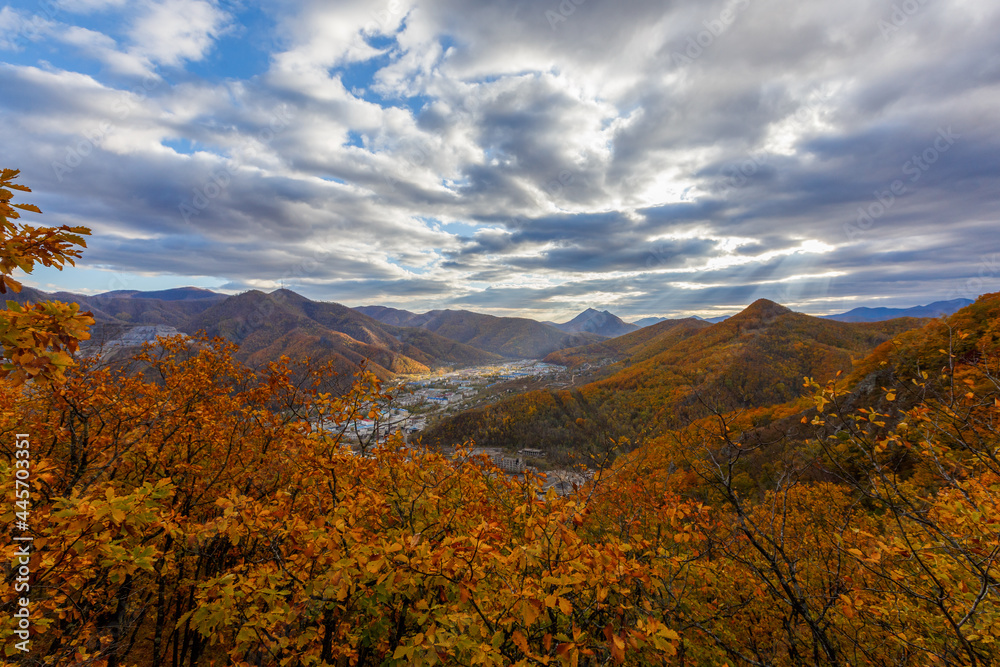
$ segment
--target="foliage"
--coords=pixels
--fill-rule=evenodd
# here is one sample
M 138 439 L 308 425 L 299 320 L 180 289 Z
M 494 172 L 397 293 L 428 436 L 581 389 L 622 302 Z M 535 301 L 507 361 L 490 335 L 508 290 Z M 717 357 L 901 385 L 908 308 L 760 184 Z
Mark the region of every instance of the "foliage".
M 51 302 L 23 305 L 8 300 L 6 311 L 0 311 L 0 344 L 5 358 L 0 365 L 0 377 L 10 376 L 17 384 L 32 379 L 63 382 L 65 370 L 73 364 L 71 354 L 78 349 L 79 341 L 88 339 L 87 327 L 94 322 L 89 312 L 81 312 L 77 304 Z M 21 217 L 18 209 L 38 213 L 42 212 L 33 204 L 11 204 L 13 191 L 30 192 L 28 187 L 13 182 L 21 172 L 4 168 L 0 174 L 0 234 L 2 238 L 2 254 L 0 258 L 0 293 L 21 292 L 22 284 L 11 276 L 16 269 L 30 274 L 36 264 L 61 269 L 68 263 L 73 265 L 86 243 L 83 237 L 91 232 L 85 227 L 61 226 L 57 228 L 36 227 L 15 222 Z
M 340 398 L 318 392 L 322 377 L 306 385 L 293 383 L 289 367 L 277 363 L 259 375 L 233 361 L 233 348 L 222 341 L 173 339 L 147 351 L 135 362 L 153 370 L 146 374 L 87 365 L 58 391 L 39 386 L 27 392 L 6 387 L 2 430 L 27 429 L 40 444 L 35 474 L 42 486 L 36 500 L 34 590 L 43 591 L 34 612 L 39 621 L 37 662 L 48 664 L 200 664 L 223 659 L 239 664 L 414 664 L 442 662 L 505 664 L 527 658 L 554 664 L 577 664 L 582 657 L 662 656 L 672 653 L 679 638 L 666 625 L 638 609 L 627 593 L 650 576 L 629 545 L 613 539 L 590 543 L 579 536 L 586 512 L 573 500 L 538 496 L 538 481 L 512 482 L 475 459 L 451 461 L 430 452 L 398 450 L 394 440 L 367 459 L 341 449 L 343 431 L 381 397 L 378 379 L 361 375 L 352 393 Z M 2 472 L 8 474 L 14 451 L 4 444 Z

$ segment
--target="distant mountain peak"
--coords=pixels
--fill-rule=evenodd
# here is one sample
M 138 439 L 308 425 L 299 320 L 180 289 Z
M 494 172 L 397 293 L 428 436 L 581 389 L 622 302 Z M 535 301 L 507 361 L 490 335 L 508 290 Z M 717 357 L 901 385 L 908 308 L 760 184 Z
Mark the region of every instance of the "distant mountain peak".
M 562 324 L 552 323 L 556 328 L 568 333 L 575 333 L 588 332 L 611 337 L 615 337 L 629 333 L 641 328 L 633 324 L 626 323 L 615 315 L 606 310 L 600 311 L 594 308 L 588 308 L 571 320 Z
M 770 300 L 762 298 L 757 300 L 741 312 L 729 319 L 732 320 L 770 320 L 794 312 L 788 308 Z

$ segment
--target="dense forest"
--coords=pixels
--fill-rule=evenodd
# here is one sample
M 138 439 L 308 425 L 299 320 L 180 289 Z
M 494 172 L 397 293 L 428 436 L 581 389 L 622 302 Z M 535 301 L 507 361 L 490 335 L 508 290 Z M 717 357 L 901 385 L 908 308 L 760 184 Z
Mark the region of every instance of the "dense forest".
M 176 338 L 148 346 L 129 363 L 110 366 L 72 355 L 92 319 L 72 304 L 11 305 L 0 317 L 5 360 L 0 372 L 0 470 L 5 492 L 4 592 L 0 632 L 6 664 L 107 666 L 310 665 L 994 665 L 1000 626 L 1000 295 L 995 293 L 944 320 L 899 330 L 811 329 L 812 323 L 764 303 L 722 330 L 716 348 L 690 335 L 676 344 L 722 391 L 688 415 L 672 397 L 656 397 L 657 379 L 675 372 L 665 358 L 602 386 L 596 400 L 619 394 L 635 404 L 633 419 L 658 419 L 669 409 L 673 419 L 637 449 L 592 460 L 593 480 L 567 497 L 542 492 L 539 477 L 509 478 L 460 447 L 451 458 L 389 438 L 366 458 L 344 450 L 343 429 L 383 397 L 379 377 L 359 372 L 349 393 L 338 395 L 322 391 L 330 366 L 301 366 L 285 358 L 253 371 L 236 359 L 237 347 L 219 338 Z M 20 289 L 12 270 L 73 263 L 88 230 L 23 226 L 10 203 L 16 172 L 2 172 L 3 291 Z M 796 352 L 791 357 L 746 334 L 775 326 Z M 16 537 L 31 537 L 28 592 L 15 593 L 23 550 Z M 765 425 L 745 399 L 758 392 L 780 406 Z M 789 373 L 811 370 L 794 388 L 773 386 L 773 368 Z M 21 630 L 19 596 L 29 596 L 30 631 Z M 18 470 L 29 470 L 30 494 L 15 495 Z M 716 357 L 740 362 L 713 376 Z M 867 350 L 852 364 L 852 350 Z

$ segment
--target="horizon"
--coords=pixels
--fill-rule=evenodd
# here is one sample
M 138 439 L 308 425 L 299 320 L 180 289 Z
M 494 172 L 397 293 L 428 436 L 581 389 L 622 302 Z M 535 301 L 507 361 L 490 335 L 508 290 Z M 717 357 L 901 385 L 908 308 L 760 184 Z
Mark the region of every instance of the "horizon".
M 95 232 L 77 267 L 37 270 L 24 283 L 45 291 L 158 290 L 182 283 L 223 292 L 287 287 L 311 299 L 419 310 L 453 309 L 560 322 L 594 304 L 623 318 L 729 315 L 761 297 L 809 314 L 845 312 L 855 307 L 906 307 L 1000 291 L 1000 164 L 999 5 L 973 0 L 955 6 L 919 2 L 897 11 L 873 0 L 807 5 L 776 0 L 617 4 L 594 0 L 476 3 L 441 0 L 235 3 L 212 0 L 55 0 L 41 4 L 24 0 L 0 7 L 0 118 L 9 130 L 3 167 L 17 168 L 44 216 L 26 216 L 26 225 L 88 225 Z
M 683 314 L 676 314 L 670 317 L 659 315 L 644 315 L 629 319 L 618 314 L 613 309 L 596 306 L 586 306 L 581 310 L 554 320 L 542 320 L 528 315 L 510 314 L 498 314 L 477 310 L 451 308 L 433 309 L 431 310 L 462 310 L 500 317 L 524 318 L 544 323 L 549 322 L 559 324 L 565 324 L 588 311 L 607 312 L 630 324 L 646 319 L 660 318 L 665 319 L 680 319 L 693 317 L 707 320 L 720 317 L 728 318 L 738 314 L 759 300 L 769 301 L 799 313 L 820 318 L 847 313 L 856 308 L 879 309 L 887 306 L 856 305 L 844 311 L 833 311 L 821 313 L 811 313 L 799 310 L 765 297 L 760 297 L 731 312 L 704 316 L 695 313 Z M 153 292 L 183 290 L 192 290 L 207 291 L 222 296 L 231 297 L 253 292 L 270 295 L 280 291 L 289 291 L 301 296 L 306 296 L 288 287 L 278 287 L 268 291 L 255 288 L 230 292 L 221 292 L 193 285 L 182 285 L 158 290 L 115 290 L 90 294 L 68 290 L 61 290 L 78 296 L 95 297 L 111 295 L 117 292 Z M 313 301 L 338 304 L 353 309 L 368 307 L 388 307 L 381 304 L 369 303 L 350 304 L 336 299 L 309 299 Z M 940 299 L 906 306 L 891 307 L 893 309 L 903 309 L 924 307 L 940 302 L 953 300 Z M 970 298 L 957 296 L 954 300 L 965 299 L 974 302 L 986 293 Z M 413 314 L 421 314 L 428 311 L 415 310 Z M 404 307 L 397 310 L 409 310 Z M 35 289 L 39 288 L 27 285 Z

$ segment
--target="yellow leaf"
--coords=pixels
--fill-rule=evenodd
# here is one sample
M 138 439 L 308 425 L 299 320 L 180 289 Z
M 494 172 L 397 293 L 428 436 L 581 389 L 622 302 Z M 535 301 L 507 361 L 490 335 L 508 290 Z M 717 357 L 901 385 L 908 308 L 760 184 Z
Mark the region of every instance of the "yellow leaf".
M 530 601 L 523 601 L 523 618 L 525 627 L 529 627 L 535 623 L 539 615 L 539 611 L 535 607 Z

